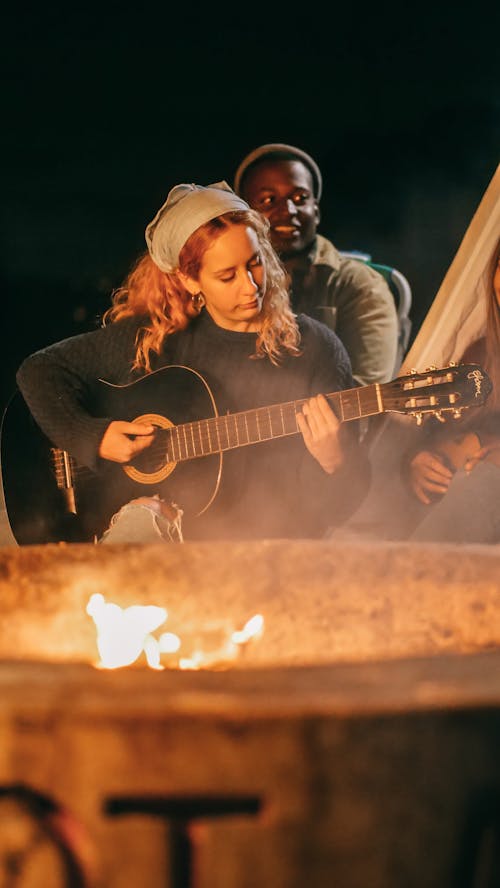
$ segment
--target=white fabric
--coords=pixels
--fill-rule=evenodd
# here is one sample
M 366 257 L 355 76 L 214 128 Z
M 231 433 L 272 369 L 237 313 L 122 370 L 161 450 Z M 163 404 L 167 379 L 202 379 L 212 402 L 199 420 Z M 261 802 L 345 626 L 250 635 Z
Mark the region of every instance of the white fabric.
M 414 368 L 420 371 L 432 365 L 443 367 L 453 360 L 459 360 L 467 346 L 485 332 L 487 297 L 485 267 L 500 233 L 500 169 L 499 165 L 475 213 L 437 294 L 403 363 L 401 373 L 405 373 Z

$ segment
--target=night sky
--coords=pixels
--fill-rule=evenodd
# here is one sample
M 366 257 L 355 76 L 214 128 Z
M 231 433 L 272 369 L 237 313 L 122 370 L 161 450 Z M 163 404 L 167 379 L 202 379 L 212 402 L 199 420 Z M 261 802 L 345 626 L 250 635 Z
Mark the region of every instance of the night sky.
M 499 14 L 478 3 L 435 8 L 384 6 L 305 7 L 301 12 L 272 5 L 198 8 L 188 5 L 132 8 L 113 2 L 99 8 L 14 7 L 4 14 L 2 65 L 4 70 L 1 247 L 2 314 L 5 339 L 1 400 L 13 390 L 15 369 L 24 355 L 59 338 L 90 329 L 144 244 L 144 229 L 173 185 L 185 180 L 204 184 L 224 178 L 231 183 L 237 164 L 249 150 L 267 141 L 290 142 L 312 153 L 325 177 L 321 230 L 340 248 L 368 251 L 375 260 L 399 268 L 412 283 L 414 334 L 435 294 L 500 159 Z

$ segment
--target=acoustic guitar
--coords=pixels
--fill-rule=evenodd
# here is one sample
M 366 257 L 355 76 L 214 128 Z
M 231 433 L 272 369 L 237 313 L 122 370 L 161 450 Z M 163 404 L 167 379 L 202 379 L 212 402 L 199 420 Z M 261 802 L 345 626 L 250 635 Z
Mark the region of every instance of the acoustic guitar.
M 102 460 L 97 473 L 77 464 L 72 455 L 52 445 L 34 421 L 19 391 L 14 395 L 4 415 L 1 433 L 1 472 L 7 514 L 14 537 L 20 545 L 63 541 L 80 542 L 96 540 L 108 526 L 111 516 L 130 499 L 158 494 L 164 501 L 177 503 L 183 510 L 188 525 L 212 506 L 220 486 L 226 451 L 298 434 L 297 415 L 304 403 L 303 399 L 219 416 L 215 400 L 206 380 L 197 372 L 184 366 L 168 366 L 125 386 L 117 386 L 98 379 L 91 412 L 96 416 L 111 416 L 117 420 L 152 423 L 156 428 L 153 444 L 127 466 Z M 347 422 L 391 411 L 414 416 L 419 423 L 428 415 L 459 417 L 466 407 L 483 405 L 492 387 L 486 372 L 477 364 L 454 365 L 406 375 L 384 384 L 374 384 L 325 395 L 340 421 Z

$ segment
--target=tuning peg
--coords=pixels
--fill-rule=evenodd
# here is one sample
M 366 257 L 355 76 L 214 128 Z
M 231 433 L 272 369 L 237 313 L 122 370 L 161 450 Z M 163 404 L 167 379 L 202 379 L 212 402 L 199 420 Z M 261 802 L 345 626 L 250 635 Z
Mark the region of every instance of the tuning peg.
M 435 365 L 429 365 L 431 366 L 427 367 L 425 372 L 437 371 L 437 366 Z
M 416 375 L 418 372 L 416 368 L 411 368 L 409 371 L 408 375 Z
M 452 415 L 454 419 L 458 419 L 461 418 L 462 412 L 463 411 L 459 408 L 458 408 L 453 411 Z
M 423 422 L 423 414 L 420 412 L 414 414 L 416 421 L 417 426 L 421 426 Z
M 439 422 L 444 423 L 446 422 L 446 418 L 443 415 L 441 410 L 436 410 L 438 411 L 434 411 L 434 415 Z

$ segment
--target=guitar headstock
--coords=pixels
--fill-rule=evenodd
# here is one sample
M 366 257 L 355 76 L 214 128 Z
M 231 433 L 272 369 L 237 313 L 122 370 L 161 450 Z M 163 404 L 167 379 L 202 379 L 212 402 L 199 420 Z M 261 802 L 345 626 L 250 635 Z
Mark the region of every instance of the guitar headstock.
M 426 415 L 434 415 L 443 422 L 448 415 L 458 420 L 464 410 L 470 407 L 483 406 L 493 388 L 486 371 L 477 364 L 457 364 L 451 363 L 447 366 L 439 369 L 431 367 L 423 372 L 413 371 L 382 386 L 381 391 L 385 411 L 395 412 L 412 415 L 416 418 L 417 424 L 421 424 Z

